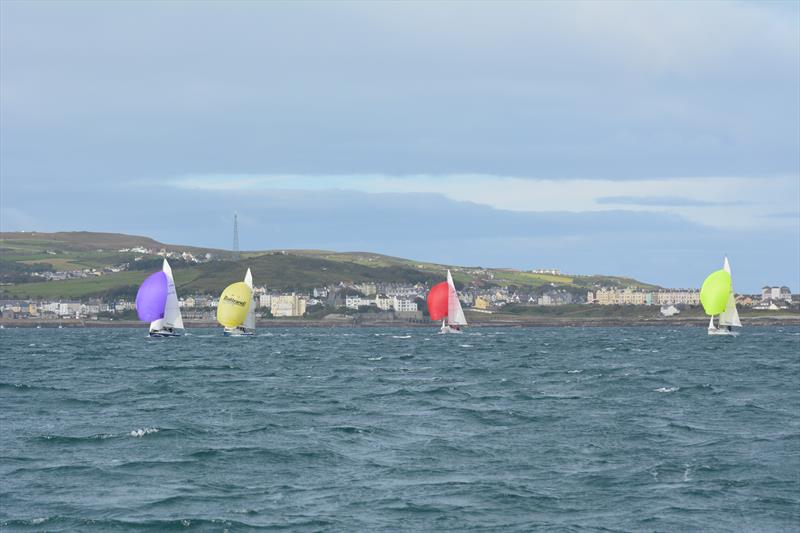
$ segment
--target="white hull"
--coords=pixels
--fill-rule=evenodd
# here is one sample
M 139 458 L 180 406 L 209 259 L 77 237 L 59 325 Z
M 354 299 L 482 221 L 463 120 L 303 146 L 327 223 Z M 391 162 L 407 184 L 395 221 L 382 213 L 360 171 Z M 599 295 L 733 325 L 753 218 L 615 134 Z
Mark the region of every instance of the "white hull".
M 714 329 L 708 328 L 708 335 L 713 336 L 730 336 L 735 337 L 739 335 L 739 331 L 730 330 L 723 328 L 712 328 Z
M 463 331 L 452 326 L 447 325 L 443 325 L 440 329 L 439 334 L 461 334 L 464 332 Z
M 241 328 L 224 328 L 223 333 L 224 336 L 236 337 L 240 337 L 244 336 L 248 337 L 256 335 L 254 331 Z

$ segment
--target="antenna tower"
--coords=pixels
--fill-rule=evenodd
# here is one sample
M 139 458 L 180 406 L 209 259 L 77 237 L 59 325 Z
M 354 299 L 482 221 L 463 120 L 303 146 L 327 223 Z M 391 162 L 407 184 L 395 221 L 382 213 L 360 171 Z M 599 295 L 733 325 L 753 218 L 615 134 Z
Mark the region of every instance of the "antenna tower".
M 238 213 L 235 212 L 234 215 L 233 241 L 233 258 L 238 261 L 240 259 L 239 248 L 238 222 Z

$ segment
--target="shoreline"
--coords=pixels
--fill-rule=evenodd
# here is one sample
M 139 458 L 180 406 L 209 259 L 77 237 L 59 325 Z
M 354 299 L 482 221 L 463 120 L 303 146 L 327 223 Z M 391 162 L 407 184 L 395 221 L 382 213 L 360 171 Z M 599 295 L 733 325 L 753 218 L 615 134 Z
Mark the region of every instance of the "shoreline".
M 660 318 L 645 318 L 589 317 L 584 318 L 550 317 L 525 317 L 510 319 L 504 317 L 492 320 L 470 322 L 469 328 L 549 327 L 707 327 L 707 317 Z M 437 327 L 439 323 L 429 322 L 411 322 L 383 320 L 303 319 L 270 319 L 258 321 L 255 327 L 264 329 L 277 328 L 370 328 L 375 327 L 426 328 Z M 5 329 L 24 328 L 41 328 L 56 329 L 60 325 L 64 328 L 142 328 L 146 324 L 136 321 L 80 320 L 0 319 L 0 323 Z M 743 326 L 800 326 L 800 314 L 789 316 L 742 317 Z M 186 329 L 215 328 L 220 327 L 215 321 L 185 321 Z

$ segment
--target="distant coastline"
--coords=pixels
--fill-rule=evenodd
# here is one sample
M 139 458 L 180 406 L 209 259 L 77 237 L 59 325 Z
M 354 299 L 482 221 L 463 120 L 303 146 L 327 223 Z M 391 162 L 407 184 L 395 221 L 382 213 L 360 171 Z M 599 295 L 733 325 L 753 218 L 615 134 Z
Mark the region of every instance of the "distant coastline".
M 707 319 L 700 317 L 643 318 L 607 317 L 503 317 L 502 319 L 470 321 L 470 328 L 542 327 L 706 327 Z M 308 319 L 298 318 L 296 319 L 277 319 L 261 320 L 257 322 L 257 328 L 265 329 L 276 328 L 331 328 L 342 327 L 355 328 L 359 327 L 436 328 L 437 324 L 432 322 L 411 322 L 396 320 Z M 0 319 L 0 324 L 7 328 L 56 328 L 60 325 L 64 328 L 147 328 L 145 323 L 134 321 L 75 320 Z M 742 319 L 743 327 L 754 326 L 800 326 L 800 314 L 777 316 L 762 316 Z M 205 328 L 216 328 L 221 327 L 214 321 L 185 321 L 187 330 Z

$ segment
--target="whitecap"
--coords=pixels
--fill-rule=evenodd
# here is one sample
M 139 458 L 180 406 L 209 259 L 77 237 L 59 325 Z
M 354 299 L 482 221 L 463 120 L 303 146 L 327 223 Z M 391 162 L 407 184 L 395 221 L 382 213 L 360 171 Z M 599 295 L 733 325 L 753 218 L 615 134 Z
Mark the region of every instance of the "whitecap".
M 133 430 L 129 433 L 130 436 L 135 437 L 141 438 L 145 435 L 158 432 L 160 430 L 157 428 L 141 428 Z
M 407 339 L 413 337 L 410 335 L 393 335 L 392 338 L 397 339 Z
M 379 357 L 371 357 L 367 359 L 370 361 L 379 361 L 383 359 L 383 357 L 381 356 Z
M 577 373 L 581 373 L 584 371 L 580 369 L 575 369 L 577 370 L 569 370 L 566 372 L 572 374 Z
M 461 344 L 458 346 L 466 348 L 470 348 L 474 346 L 473 345 L 467 344 Z
M 677 391 L 681 388 L 678 387 L 662 387 L 655 389 L 656 392 L 665 393 L 669 393 Z

